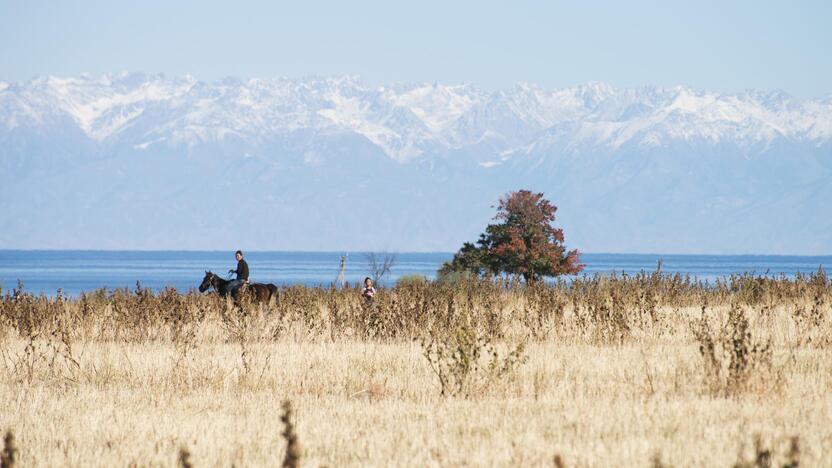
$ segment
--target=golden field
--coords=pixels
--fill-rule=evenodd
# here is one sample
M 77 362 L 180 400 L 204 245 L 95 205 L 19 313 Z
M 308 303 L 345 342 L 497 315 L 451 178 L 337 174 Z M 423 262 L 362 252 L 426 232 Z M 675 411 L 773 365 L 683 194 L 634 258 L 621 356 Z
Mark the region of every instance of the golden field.
M 707 285 L 657 272 L 634 277 L 588 278 L 548 286 L 464 280 L 449 284 L 408 281 L 381 291 L 373 306 L 363 304 L 358 291 L 294 287 L 283 290 L 271 305 L 242 304 L 242 308 L 213 296 L 144 290 L 99 292 L 72 299 L 39 297 L 8 290 L 0 300 L 0 397 L 0 430 L 12 432 L 3 456 L 20 466 L 273 466 L 288 462 L 282 403 L 291 401 L 290 430 L 298 438 L 300 466 L 832 466 L 832 286 L 823 273 L 794 279 L 738 277 Z

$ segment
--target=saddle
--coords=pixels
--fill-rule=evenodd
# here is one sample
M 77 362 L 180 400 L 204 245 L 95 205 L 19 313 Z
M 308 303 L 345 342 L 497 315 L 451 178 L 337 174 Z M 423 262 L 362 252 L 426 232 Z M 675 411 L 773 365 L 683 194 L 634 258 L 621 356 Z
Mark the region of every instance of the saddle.
M 246 281 L 228 290 L 229 292 L 237 294 L 241 293 L 248 289 L 248 287 L 250 283 Z

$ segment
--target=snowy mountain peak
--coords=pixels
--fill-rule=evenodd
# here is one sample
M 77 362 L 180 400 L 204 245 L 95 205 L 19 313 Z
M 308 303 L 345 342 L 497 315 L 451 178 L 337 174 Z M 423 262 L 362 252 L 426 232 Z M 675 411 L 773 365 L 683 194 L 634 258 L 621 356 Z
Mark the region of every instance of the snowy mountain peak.
M 24 124 L 45 125 L 62 115 L 72 120 L 91 140 L 109 144 L 129 140 L 132 146 L 143 149 L 146 142 L 195 145 L 234 136 L 253 143 L 303 129 L 347 132 L 366 139 L 396 161 L 405 162 L 440 150 L 451 151 L 486 145 L 492 155 L 530 147 L 540 148 L 553 138 L 562 149 L 578 150 L 589 145 L 616 148 L 629 144 L 653 147 L 679 142 L 699 141 L 742 146 L 768 144 L 777 139 L 820 144 L 832 138 L 832 98 L 802 101 L 781 91 L 761 92 L 752 90 L 731 94 L 698 91 L 683 86 L 619 89 L 600 81 L 549 91 L 528 82 L 488 93 L 470 84 L 402 83 L 373 87 L 352 75 L 328 77 L 253 79 L 224 78 L 212 83 L 201 82 L 190 76 L 168 78 L 162 74 L 120 73 L 97 76 L 61 77 L 49 76 L 14 85 L 0 82 L 0 121 L 8 128 Z

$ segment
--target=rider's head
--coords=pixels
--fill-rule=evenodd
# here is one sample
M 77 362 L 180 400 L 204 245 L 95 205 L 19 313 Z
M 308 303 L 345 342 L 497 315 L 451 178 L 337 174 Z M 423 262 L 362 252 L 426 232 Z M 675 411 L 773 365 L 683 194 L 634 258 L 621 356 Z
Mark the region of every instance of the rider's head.
M 243 258 L 243 254 L 241 250 L 237 250 L 235 253 L 235 257 L 238 261 L 242 259 Z
M 371 278 L 367 277 L 365 277 L 364 282 L 365 287 L 371 287 L 373 286 L 373 282 Z

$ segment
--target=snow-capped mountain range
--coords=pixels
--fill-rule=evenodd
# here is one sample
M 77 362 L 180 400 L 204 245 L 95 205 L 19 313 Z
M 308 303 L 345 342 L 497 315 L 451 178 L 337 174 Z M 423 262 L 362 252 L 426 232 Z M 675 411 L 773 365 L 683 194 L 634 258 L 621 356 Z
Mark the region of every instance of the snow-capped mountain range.
M 122 73 L 102 76 L 46 77 L 23 83 L 0 83 L 0 208 L 3 212 L 0 248 L 219 248 L 336 250 L 345 249 L 452 250 L 481 232 L 502 192 L 520 188 L 542 190 L 557 205 L 569 246 L 588 251 L 740 253 L 832 253 L 832 96 L 804 101 L 780 92 L 717 93 L 683 87 L 619 89 L 600 82 L 550 91 L 527 83 L 493 92 L 472 85 L 408 84 L 370 85 L 354 76 L 203 81 L 188 77 Z

